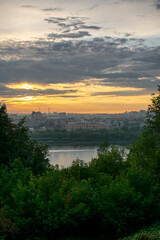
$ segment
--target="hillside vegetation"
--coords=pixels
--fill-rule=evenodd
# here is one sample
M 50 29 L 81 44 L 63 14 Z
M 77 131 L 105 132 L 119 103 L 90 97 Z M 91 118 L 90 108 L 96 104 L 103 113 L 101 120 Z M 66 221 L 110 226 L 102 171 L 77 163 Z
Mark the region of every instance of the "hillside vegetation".
M 36 240 L 69 239 L 107 239 L 112 240 L 125 237 L 160 220 L 160 87 L 158 87 L 158 95 L 153 95 L 151 104 L 149 107 L 146 126 L 141 136 L 136 143 L 130 146 L 130 150 L 128 155 L 114 145 L 109 149 L 107 143 L 102 143 L 98 149 L 98 157 L 94 159 L 89 163 L 84 163 L 83 160 L 75 160 L 70 167 L 60 169 L 58 165 L 51 166 L 47 157 L 47 147 L 32 140 L 31 140 L 28 130 L 23 124 L 23 120 L 18 125 L 13 124 L 7 113 L 5 105 L 1 105 L 0 110 L 0 240 Z M 139 240 L 153 240 L 150 236 L 143 235 Z
M 50 129 L 43 131 L 38 131 L 38 130 L 31 132 L 31 138 L 33 139 L 49 145 L 55 146 L 68 145 L 77 146 L 96 145 L 96 146 L 106 141 L 110 144 L 125 145 L 131 144 L 134 140 L 136 142 L 139 136 L 142 134 L 143 130 L 142 128 L 136 128 L 134 127 L 129 129 L 127 128 L 118 129 L 112 130 L 100 129 L 102 130 L 91 130 L 81 129 L 69 131 L 65 130 L 50 130 Z
M 122 240 L 160 240 L 160 224 L 159 222 L 155 224 L 148 227 L 142 229 L 136 233 L 128 237 L 126 237 Z

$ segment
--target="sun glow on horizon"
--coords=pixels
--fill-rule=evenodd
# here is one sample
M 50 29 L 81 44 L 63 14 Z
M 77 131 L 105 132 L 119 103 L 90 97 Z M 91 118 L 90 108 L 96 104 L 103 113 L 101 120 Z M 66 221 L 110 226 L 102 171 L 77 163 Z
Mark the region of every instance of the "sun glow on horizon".
M 34 90 L 45 89 L 42 85 L 29 83 L 25 82 L 24 83 L 16 84 L 9 84 L 5 85 L 6 87 L 14 89 L 19 89 Z
M 26 82 L 22 82 L 19 84 L 12 84 L 4 85 L 11 91 L 15 91 L 15 95 L 8 96 L 0 99 L 0 100 L 5 102 L 9 107 L 9 112 L 31 112 L 36 110 L 34 109 L 47 109 L 48 107 L 58 112 L 64 111 L 65 112 L 97 113 L 115 113 L 127 111 L 134 110 L 146 109 L 150 99 L 150 95 L 142 94 L 145 89 L 144 88 L 105 86 L 105 82 L 101 79 L 87 79 L 81 82 L 69 83 L 59 83 L 45 84 L 45 85 L 33 83 Z M 133 94 L 130 96 L 128 95 L 128 91 Z
M 79 90 L 79 92 L 100 92 L 98 91 L 107 92 L 111 92 L 109 93 L 116 92 L 129 91 L 138 92 L 144 90 L 145 88 L 126 87 L 108 86 L 107 87 L 104 83 L 103 85 L 103 79 L 88 79 L 80 82 L 70 83 L 56 83 L 41 85 L 43 84 L 37 84 L 25 82 L 18 84 L 6 84 L 5 86 L 9 88 L 16 89 L 35 90 L 44 90 L 48 89 L 61 90 L 65 90 L 70 89 L 75 90 Z

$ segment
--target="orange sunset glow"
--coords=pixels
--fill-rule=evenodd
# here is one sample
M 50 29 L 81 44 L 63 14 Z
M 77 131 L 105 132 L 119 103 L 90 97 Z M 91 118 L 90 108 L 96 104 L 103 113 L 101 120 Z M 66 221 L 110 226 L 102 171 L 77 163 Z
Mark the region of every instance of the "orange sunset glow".
M 17 89 L 22 89 L 26 90 L 25 96 L 20 95 L 9 98 L 2 99 L 8 107 L 8 111 L 15 113 L 18 112 L 23 113 L 27 113 L 38 110 L 40 108 L 42 112 L 47 111 L 48 107 L 53 111 L 59 111 L 87 113 L 104 113 L 108 112 L 111 113 L 122 112 L 127 111 L 127 109 L 133 110 L 146 109 L 146 103 L 149 103 L 150 95 L 136 96 L 137 93 L 144 90 L 143 88 L 139 89 L 126 87 L 126 88 L 106 86 L 105 88 L 99 85 L 92 82 L 99 80 L 90 80 L 79 83 L 71 84 L 54 84 L 42 85 L 26 83 L 5 85 L 6 87 L 12 90 Z M 43 94 L 43 91 L 64 91 L 67 89 L 68 90 L 74 91 L 74 95 L 72 92 L 67 92 L 64 94 L 57 95 L 56 92 L 52 94 Z M 117 92 L 126 94 L 127 96 L 116 96 Z M 128 96 L 128 92 L 132 92 L 133 96 Z M 33 92 L 26 93 L 31 90 Z M 34 95 L 39 90 L 38 94 Z
M 120 0 L 116 2 L 109 0 L 105 1 L 86 1 L 82 3 L 79 1 L 63 2 L 56 1 L 52 2 L 49 0 L 35 2 L 31 0 L 29 4 L 18 0 L 9 4 L 10 0 L 1 5 L 1 12 L 0 19 L 2 23 L 0 45 L 0 102 L 6 104 L 8 112 L 13 113 L 28 113 L 41 109 L 42 112 L 46 112 L 49 107 L 52 112 L 97 113 L 119 113 L 127 111 L 137 111 L 147 108 L 151 98 L 151 93 L 155 92 L 160 81 L 159 67 L 159 44 L 160 28 L 156 27 L 159 20 L 159 7 L 154 3 L 150 5 L 150 1 L 124 1 Z

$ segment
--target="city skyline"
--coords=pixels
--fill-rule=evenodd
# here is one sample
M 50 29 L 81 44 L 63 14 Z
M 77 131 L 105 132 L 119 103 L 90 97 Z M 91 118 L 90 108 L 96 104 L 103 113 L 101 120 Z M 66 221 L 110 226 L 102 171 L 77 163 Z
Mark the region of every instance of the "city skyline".
M 65 114 L 66 116 L 69 115 L 94 115 L 92 116 L 97 115 L 116 115 L 135 113 L 142 113 L 142 112 L 146 114 L 148 110 L 148 109 L 146 110 L 142 109 L 135 111 L 127 111 L 123 112 L 109 113 L 106 112 L 102 113 L 95 112 L 91 113 L 83 112 L 84 113 L 74 112 L 55 112 L 54 109 L 50 109 L 50 111 L 47 109 L 41 110 L 41 108 L 37 109 L 31 110 L 31 112 L 26 112 L 28 113 L 22 112 L 17 112 L 11 113 L 13 112 L 9 112 L 7 113 L 11 116 L 12 115 L 22 115 L 26 114 L 27 115 L 25 116 L 30 115 L 33 113 L 39 113 L 46 115 L 56 115 L 54 116 L 61 114 Z
M 43 112 L 49 108 L 56 112 L 91 113 L 121 113 L 127 111 L 138 111 L 142 109 L 146 110 L 150 101 L 152 92 L 156 92 L 158 83 L 160 85 L 160 23 L 160 0 L 83 0 L 79 1 L 67 0 L 45 0 L 15 0 L 13 1 L 0 2 L 1 37 L 0 42 L 0 102 L 4 102 L 7 106 L 8 113 L 27 113 L 38 110 L 40 107 Z

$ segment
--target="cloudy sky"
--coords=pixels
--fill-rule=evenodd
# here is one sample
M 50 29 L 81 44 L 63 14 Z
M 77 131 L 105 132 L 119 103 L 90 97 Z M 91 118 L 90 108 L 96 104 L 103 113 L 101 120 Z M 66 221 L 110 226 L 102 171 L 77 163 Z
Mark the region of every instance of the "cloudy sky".
M 157 86 L 160 82 L 160 0 L 65 0 L 0 0 L 0 94 L 0 102 L 6 103 L 9 112 L 27 112 L 36 111 L 40 108 L 42 112 L 46 112 L 49 107 L 52 112 L 57 111 L 94 113 L 99 112 L 113 113 L 136 110 L 146 109 L 150 101 L 152 92 L 156 92 Z

